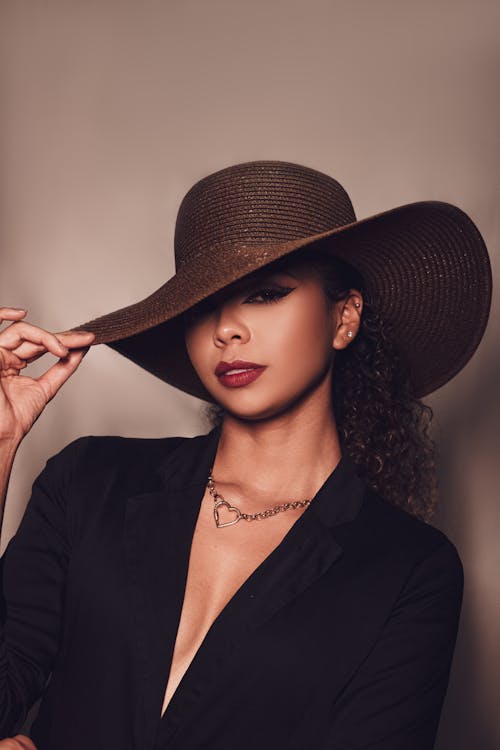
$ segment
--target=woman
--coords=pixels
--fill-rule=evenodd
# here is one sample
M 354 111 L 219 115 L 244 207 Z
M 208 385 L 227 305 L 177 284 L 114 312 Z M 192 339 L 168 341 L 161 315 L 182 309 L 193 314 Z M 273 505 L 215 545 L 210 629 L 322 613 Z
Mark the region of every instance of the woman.
M 46 404 L 77 367 L 89 344 L 104 342 L 171 384 L 212 403 L 213 428 L 206 436 L 161 439 L 81 438 L 53 457 L 35 483 L 26 514 L 4 557 L 4 616 L 1 729 L 5 737 L 18 730 L 30 705 L 43 693 L 40 711 L 30 734 L 38 750 L 70 748 L 278 748 L 421 750 L 433 747 L 453 654 L 462 599 L 463 573 L 457 550 L 444 534 L 427 523 L 435 505 L 432 444 L 427 434 L 430 412 L 418 399 L 448 381 L 470 359 L 484 332 L 490 304 L 491 278 L 486 250 L 477 229 L 459 209 L 444 203 L 415 203 L 358 222 L 344 188 L 325 174 L 287 162 L 249 162 L 224 169 L 201 180 L 187 193 L 179 210 L 175 233 L 176 275 L 147 299 L 68 332 L 55 335 L 23 322 L 24 312 L 4 308 L 2 317 L 12 323 L 0 333 L 3 364 L 2 452 L 5 481 L 19 442 Z M 37 382 L 21 374 L 26 363 L 48 351 L 61 358 Z M 33 747 L 30 739 L 18 736 L 9 747 Z

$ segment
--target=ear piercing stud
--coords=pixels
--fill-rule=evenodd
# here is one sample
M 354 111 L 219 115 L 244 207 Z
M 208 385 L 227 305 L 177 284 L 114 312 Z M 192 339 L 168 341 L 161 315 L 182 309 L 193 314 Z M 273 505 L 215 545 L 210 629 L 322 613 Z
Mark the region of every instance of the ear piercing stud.
M 354 304 L 355 308 L 360 308 L 360 304 L 359 302 L 355 302 Z
M 353 333 L 350 329 L 348 332 L 347 330 L 347 336 L 348 338 L 352 338 L 353 337 Z

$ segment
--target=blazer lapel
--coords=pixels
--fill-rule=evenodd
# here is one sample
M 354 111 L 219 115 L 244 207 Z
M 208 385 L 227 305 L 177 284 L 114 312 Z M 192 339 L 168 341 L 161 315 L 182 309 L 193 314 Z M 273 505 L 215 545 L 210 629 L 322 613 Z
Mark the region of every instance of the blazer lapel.
M 331 567 L 342 555 L 342 548 L 335 527 L 354 519 L 362 506 L 366 485 L 356 476 L 354 466 L 347 457 L 343 457 L 338 465 L 315 495 L 310 506 L 297 520 L 282 541 L 244 583 L 219 616 L 214 625 L 223 619 L 224 629 L 243 626 L 248 629 L 258 627 L 311 585 Z
M 129 498 L 127 504 L 125 544 L 136 632 L 139 690 L 143 718 L 141 750 L 154 745 L 160 722 L 160 713 L 183 603 L 191 544 L 209 470 L 214 463 L 220 432 L 217 428 L 207 435 L 185 440 L 159 471 L 159 486 L 157 490 Z M 216 666 L 221 666 L 237 646 L 236 638 L 263 623 L 323 575 L 342 554 L 342 548 L 335 535 L 335 526 L 353 519 L 361 507 L 365 485 L 355 477 L 353 467 L 348 458 L 343 458 L 319 490 L 308 509 L 300 516 L 282 541 L 244 583 L 215 620 L 171 700 L 162 722 L 162 740 L 166 741 L 173 735 L 177 726 L 189 716 L 191 703 L 197 700 L 212 677 Z
M 218 431 L 213 431 L 208 435 L 186 440 L 158 467 L 153 467 L 157 474 L 155 490 L 130 496 L 127 500 L 124 534 L 124 543 L 136 647 L 137 690 L 139 715 L 137 749 L 143 750 L 154 745 L 183 602 L 192 537 L 206 482 L 204 467 L 213 462 L 218 441 Z

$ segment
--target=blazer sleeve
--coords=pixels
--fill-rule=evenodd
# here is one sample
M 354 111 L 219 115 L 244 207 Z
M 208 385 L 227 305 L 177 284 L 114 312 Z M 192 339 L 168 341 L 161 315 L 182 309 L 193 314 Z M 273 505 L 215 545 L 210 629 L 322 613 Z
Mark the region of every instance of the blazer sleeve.
M 423 560 L 414 567 L 376 643 L 331 709 L 330 728 L 327 741 L 320 750 L 432 750 L 446 693 L 457 634 L 463 594 L 463 567 L 455 546 L 444 536 L 444 542 Z
M 80 439 L 70 444 L 49 461 L 34 483 L 31 497 L 17 533 L 10 542 L 1 560 L 0 693 L 0 738 L 14 734 L 22 725 L 28 710 L 40 696 L 52 669 L 60 638 L 66 572 L 69 557 L 70 541 L 68 531 L 67 501 L 70 494 L 73 470 L 82 441 Z

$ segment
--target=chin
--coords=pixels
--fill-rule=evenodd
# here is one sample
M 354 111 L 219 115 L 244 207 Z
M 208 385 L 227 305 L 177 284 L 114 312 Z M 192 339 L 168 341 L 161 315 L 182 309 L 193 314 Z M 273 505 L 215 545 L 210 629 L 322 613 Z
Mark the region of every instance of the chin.
M 233 418 L 243 422 L 250 422 L 255 423 L 261 421 L 265 421 L 270 419 L 276 415 L 272 413 L 264 412 L 257 412 L 247 413 L 237 412 L 226 408 L 226 412 Z
M 269 418 L 269 417 L 274 416 L 273 410 L 268 408 L 259 408 L 256 404 L 250 405 L 246 408 L 240 404 L 228 404 L 227 402 L 223 402 L 219 400 L 218 403 L 230 417 L 244 421 L 257 421 Z
M 243 421 L 255 422 L 259 421 L 268 420 L 282 415 L 292 408 L 296 404 L 294 399 L 283 401 L 283 394 L 280 394 L 280 398 L 275 400 L 266 399 L 266 401 L 259 399 L 254 395 L 247 393 L 244 398 L 222 399 L 213 394 L 214 397 L 227 414 L 236 419 Z

